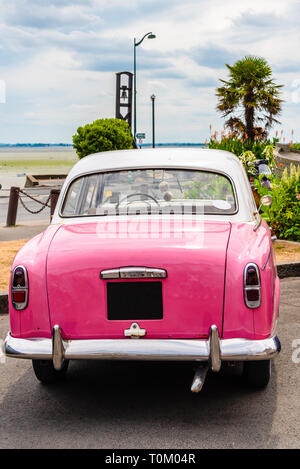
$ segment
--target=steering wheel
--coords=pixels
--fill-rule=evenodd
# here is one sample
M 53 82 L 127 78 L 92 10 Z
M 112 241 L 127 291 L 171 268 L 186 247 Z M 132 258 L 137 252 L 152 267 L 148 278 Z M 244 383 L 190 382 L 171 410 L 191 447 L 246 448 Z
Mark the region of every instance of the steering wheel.
M 116 209 L 118 209 L 120 204 L 124 201 L 131 197 L 138 196 L 145 196 L 151 199 L 160 207 L 160 205 L 158 201 L 152 196 L 148 194 L 142 193 L 134 193 L 125 197 L 121 200 L 120 200 L 116 206 Z M 128 205 L 133 201 L 130 201 L 126 204 Z M 146 203 L 148 202 L 146 201 L 145 201 Z M 142 202 L 144 202 L 143 200 Z

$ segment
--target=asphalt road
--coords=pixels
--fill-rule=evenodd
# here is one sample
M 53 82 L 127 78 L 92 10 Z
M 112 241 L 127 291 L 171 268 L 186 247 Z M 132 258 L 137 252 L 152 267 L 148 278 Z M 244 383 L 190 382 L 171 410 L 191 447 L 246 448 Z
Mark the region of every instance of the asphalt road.
M 30 361 L 11 359 L 0 365 L 0 448 L 103 448 L 110 449 L 133 448 L 296 448 L 300 446 L 300 365 L 292 362 L 293 340 L 300 339 L 300 278 L 282 280 L 281 310 L 278 331 L 283 349 L 273 366 L 272 380 L 265 391 L 251 391 L 242 385 L 238 377 L 227 374 L 209 375 L 200 395 L 192 395 L 189 390 L 193 374 L 191 366 L 170 364 L 135 363 L 71 362 L 67 382 L 57 387 L 46 387 L 38 383 L 33 374 Z M 8 317 L 1 316 L 0 321 L 0 337 L 4 337 L 8 327 Z

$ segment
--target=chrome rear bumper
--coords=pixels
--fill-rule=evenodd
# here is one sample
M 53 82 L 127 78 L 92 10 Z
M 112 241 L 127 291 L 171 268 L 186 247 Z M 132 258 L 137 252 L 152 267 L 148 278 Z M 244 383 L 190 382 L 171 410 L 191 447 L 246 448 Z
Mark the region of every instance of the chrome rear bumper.
M 53 360 L 54 366 L 58 371 L 62 367 L 64 360 L 75 359 L 132 360 L 191 361 L 208 362 L 213 371 L 219 371 L 222 361 L 268 360 L 275 357 L 280 351 L 280 342 L 277 336 L 262 340 L 251 340 L 239 338 L 220 340 L 217 327 L 213 325 L 210 330 L 210 336 L 208 340 L 154 339 L 110 339 L 88 340 L 63 340 L 61 336 L 61 330 L 59 326 L 54 326 L 52 339 L 45 338 L 23 339 L 13 337 L 8 333 L 4 343 L 4 349 L 7 357 L 30 359 Z

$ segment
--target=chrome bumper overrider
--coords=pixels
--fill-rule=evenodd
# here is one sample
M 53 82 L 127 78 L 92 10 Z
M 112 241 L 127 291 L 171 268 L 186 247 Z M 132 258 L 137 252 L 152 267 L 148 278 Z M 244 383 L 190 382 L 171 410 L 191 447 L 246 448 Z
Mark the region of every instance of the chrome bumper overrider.
M 23 339 L 13 337 L 8 332 L 4 345 L 5 352 L 7 357 L 31 359 L 52 360 L 55 368 L 60 370 L 65 360 L 74 359 L 154 360 L 207 362 L 213 371 L 219 371 L 222 361 L 268 360 L 276 356 L 280 351 L 280 343 L 277 335 L 263 340 L 251 340 L 238 338 L 232 339 L 219 339 L 217 326 L 213 325 L 210 330 L 210 336 L 208 340 L 178 339 L 120 339 L 76 340 L 63 340 L 61 336 L 61 330 L 60 326 L 54 326 L 52 339 L 43 338 Z

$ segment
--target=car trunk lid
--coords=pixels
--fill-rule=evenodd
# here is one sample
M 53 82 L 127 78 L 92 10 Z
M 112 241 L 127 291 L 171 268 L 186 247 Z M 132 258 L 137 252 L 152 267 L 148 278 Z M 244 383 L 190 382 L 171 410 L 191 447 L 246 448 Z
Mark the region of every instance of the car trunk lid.
M 169 222 L 168 230 L 163 229 L 166 219 L 145 220 L 136 218 L 130 222 L 134 224 L 134 230 L 128 233 L 128 220 L 87 222 L 62 225 L 54 237 L 48 252 L 47 271 L 48 300 L 52 327 L 56 324 L 61 326 L 64 338 L 71 339 L 114 338 L 125 338 L 125 332 L 135 323 L 146 332 L 144 338 L 203 338 L 208 336 L 211 324 L 216 324 L 222 331 L 224 284 L 227 245 L 230 232 L 230 223 L 213 221 L 197 222 L 190 218 L 179 224 L 173 220 Z M 165 278 L 146 276 L 125 277 L 120 275 L 120 271 L 129 271 L 128 267 L 138 271 L 159 269 L 166 272 Z M 109 270 L 118 272 L 114 278 L 101 278 L 101 272 Z

